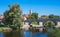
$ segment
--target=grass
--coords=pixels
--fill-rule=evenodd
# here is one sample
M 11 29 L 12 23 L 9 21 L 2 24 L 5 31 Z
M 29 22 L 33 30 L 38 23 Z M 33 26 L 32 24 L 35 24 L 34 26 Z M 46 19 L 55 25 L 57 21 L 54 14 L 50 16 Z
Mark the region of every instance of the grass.
M 3 30 L 9 28 L 7 27 L 0 27 L 0 30 Z

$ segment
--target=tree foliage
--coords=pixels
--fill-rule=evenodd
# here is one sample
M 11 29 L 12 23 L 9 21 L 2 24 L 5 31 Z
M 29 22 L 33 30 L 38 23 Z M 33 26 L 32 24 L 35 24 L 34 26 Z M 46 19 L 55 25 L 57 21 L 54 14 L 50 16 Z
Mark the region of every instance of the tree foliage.
M 6 18 L 4 18 L 6 26 L 7 25 L 20 25 L 22 20 L 22 12 L 19 5 L 17 4 L 13 4 L 15 5 L 9 5 L 9 10 L 8 10 L 4 12 L 4 17 Z
M 48 37 L 60 37 L 60 29 L 59 28 L 55 28 L 55 29 L 52 30 L 54 31 L 48 32 Z
M 52 27 L 56 24 L 52 21 L 47 21 L 45 24 L 45 26 Z
M 47 15 L 43 15 L 39 18 L 44 18 L 42 19 L 47 18 L 49 17 Z
M 52 30 L 55 25 L 56 24 L 52 21 L 47 21 L 45 24 L 45 28 L 47 32 L 49 31 L 53 31 Z
M 53 14 L 49 14 L 51 15 L 46 16 L 48 15 L 43 15 L 39 18 L 44 18 L 42 19 L 47 18 L 60 18 L 60 16 L 59 16 Z
M 51 14 L 50 13 L 49 18 L 60 18 L 60 16 L 54 15 L 55 14 Z
M 33 25 L 37 25 L 39 24 L 35 21 L 35 22 L 30 23 Z
M 32 13 L 30 17 L 30 19 L 37 19 L 38 17 L 38 13 Z

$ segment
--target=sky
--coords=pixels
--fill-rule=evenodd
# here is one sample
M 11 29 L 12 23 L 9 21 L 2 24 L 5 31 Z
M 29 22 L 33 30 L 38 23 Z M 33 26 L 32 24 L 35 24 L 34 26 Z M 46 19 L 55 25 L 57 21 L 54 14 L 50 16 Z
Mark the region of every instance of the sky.
M 21 11 L 22 9 L 23 14 L 29 14 L 29 10 L 32 10 L 32 12 L 36 12 L 40 15 L 39 16 L 43 15 L 47 15 L 51 14 L 58 15 L 60 16 L 60 0 L 0 0 L 0 14 L 3 14 L 6 10 L 10 10 L 9 9 L 8 5 L 13 5 L 14 3 L 18 3 L 20 6 Z

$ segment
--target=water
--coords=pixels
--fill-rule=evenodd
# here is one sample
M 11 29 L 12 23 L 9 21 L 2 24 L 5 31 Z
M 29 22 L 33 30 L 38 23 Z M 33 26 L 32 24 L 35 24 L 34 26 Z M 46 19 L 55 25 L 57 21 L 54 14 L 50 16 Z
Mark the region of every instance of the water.
M 18 31 L 13 31 L 11 32 L 7 32 L 3 33 L 5 32 L 0 32 L 0 37 L 48 37 L 47 33 L 46 33 L 34 32 L 33 33 L 30 31 L 22 31 L 22 33 Z
M 35 32 L 28 31 L 24 31 L 24 37 L 48 37 L 47 33 Z

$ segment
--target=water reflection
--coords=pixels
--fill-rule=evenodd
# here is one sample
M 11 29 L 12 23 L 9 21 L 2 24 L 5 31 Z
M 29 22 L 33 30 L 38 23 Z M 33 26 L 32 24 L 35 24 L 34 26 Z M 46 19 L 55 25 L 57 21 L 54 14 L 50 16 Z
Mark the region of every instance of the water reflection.
M 4 33 L 4 36 L 7 37 L 23 37 L 20 31 L 11 31 L 13 32 L 8 32 Z
M 48 37 L 47 33 L 35 32 L 28 31 L 24 31 L 24 37 Z
M 0 37 L 48 37 L 47 33 L 36 32 L 26 31 L 13 31 L 9 32 L 2 32 L 0 33 Z
M 48 37 L 47 33 L 35 32 L 36 33 L 32 33 L 32 37 Z
M 0 37 L 4 37 L 3 34 L 4 36 L 3 32 L 0 32 Z
M 32 36 L 32 32 L 30 31 L 23 31 L 24 37 L 32 37 L 31 34 Z

